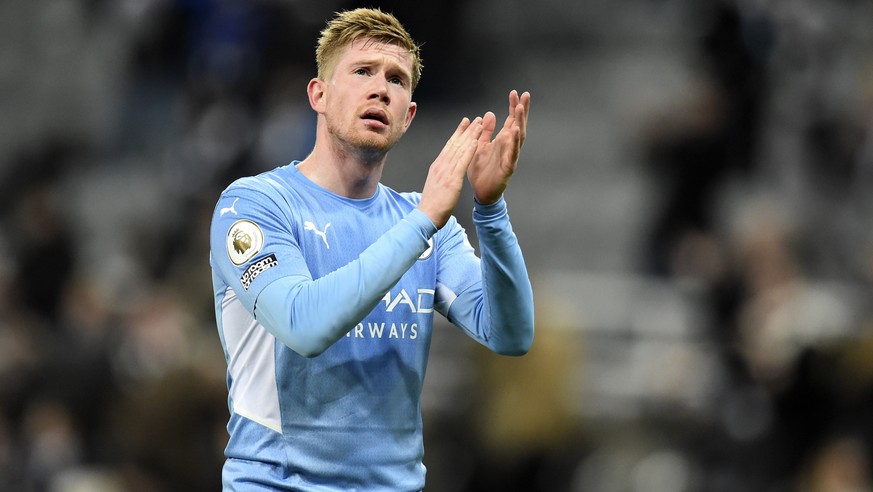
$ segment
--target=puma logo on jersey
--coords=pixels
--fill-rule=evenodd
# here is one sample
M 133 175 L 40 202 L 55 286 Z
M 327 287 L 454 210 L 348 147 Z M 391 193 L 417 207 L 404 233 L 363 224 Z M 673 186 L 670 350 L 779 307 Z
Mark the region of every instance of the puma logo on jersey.
M 221 209 L 220 210 L 220 216 L 222 216 L 229 212 L 231 212 L 235 214 L 235 215 L 239 213 L 234 208 L 236 203 L 239 199 L 239 197 L 237 197 L 229 207 L 225 207 Z
M 323 231 L 318 230 L 315 224 L 310 221 L 304 221 L 304 230 L 311 231 L 320 237 L 323 241 L 328 250 L 330 246 L 326 235 L 327 231 L 331 224 L 329 223 L 326 224 Z

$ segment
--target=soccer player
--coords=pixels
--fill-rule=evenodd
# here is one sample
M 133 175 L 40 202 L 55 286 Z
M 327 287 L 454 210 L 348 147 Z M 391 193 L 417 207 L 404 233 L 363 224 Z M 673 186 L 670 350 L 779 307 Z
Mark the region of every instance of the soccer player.
M 499 354 L 520 355 L 529 351 L 534 333 L 532 289 L 517 240 L 511 228 L 503 193 L 515 169 L 525 134 L 531 95 L 509 93 L 509 114 L 498 132 L 494 113 L 462 120 L 432 164 L 420 193 L 398 193 L 379 182 L 388 151 L 409 128 L 418 108 L 411 98 L 421 71 L 420 50 L 396 18 L 375 8 L 339 12 L 323 29 L 316 52 L 318 75 L 307 84 L 308 101 L 318 117 L 315 147 L 306 159 L 231 184 L 218 199 L 211 225 L 211 261 L 218 330 L 226 358 L 230 416 L 223 479 L 224 491 L 419 491 L 425 486 L 420 398 L 436 311 L 486 346 Z M 475 194 L 473 219 L 480 244 L 480 260 L 453 214 L 466 176 Z

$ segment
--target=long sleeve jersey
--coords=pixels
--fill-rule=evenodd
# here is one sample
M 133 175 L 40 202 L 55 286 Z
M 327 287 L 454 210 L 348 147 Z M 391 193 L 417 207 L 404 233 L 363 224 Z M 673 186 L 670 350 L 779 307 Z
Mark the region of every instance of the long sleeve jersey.
M 533 295 L 524 262 L 503 201 L 486 206 L 475 204 L 473 219 L 479 239 L 480 256 L 476 255 L 463 229 L 453 217 L 439 232 L 417 206 L 421 194 L 399 193 L 381 184 L 370 199 L 348 199 L 318 186 L 298 171 L 295 162 L 269 172 L 237 180 L 222 193 L 213 212 L 210 255 L 218 331 L 226 359 L 230 417 L 223 480 L 225 490 L 380 491 L 420 491 L 425 485 L 420 399 L 433 327 L 433 312 L 438 312 L 482 344 L 499 353 L 514 355 L 526 353 L 533 339 Z

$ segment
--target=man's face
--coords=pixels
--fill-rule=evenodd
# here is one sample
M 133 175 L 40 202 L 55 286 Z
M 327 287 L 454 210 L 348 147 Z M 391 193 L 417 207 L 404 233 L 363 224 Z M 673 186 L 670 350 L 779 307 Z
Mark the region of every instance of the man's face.
M 321 106 L 329 134 L 343 142 L 361 150 L 374 151 L 388 151 L 405 132 L 414 117 L 416 106 L 411 100 L 411 79 L 412 61 L 409 53 L 398 46 L 374 42 L 368 39 L 359 39 L 348 46 L 338 57 L 330 79 L 324 82 L 324 94 Z

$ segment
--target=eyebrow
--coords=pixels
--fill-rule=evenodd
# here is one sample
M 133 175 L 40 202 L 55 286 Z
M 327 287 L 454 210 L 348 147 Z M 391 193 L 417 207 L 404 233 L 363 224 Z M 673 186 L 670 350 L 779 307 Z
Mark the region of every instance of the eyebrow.
M 411 70 L 406 69 L 402 64 L 394 60 L 390 57 L 381 57 L 370 55 L 365 55 L 360 58 L 352 60 L 349 64 L 350 67 L 384 65 L 388 65 L 387 72 L 401 76 L 404 80 L 408 81 L 412 79 Z

